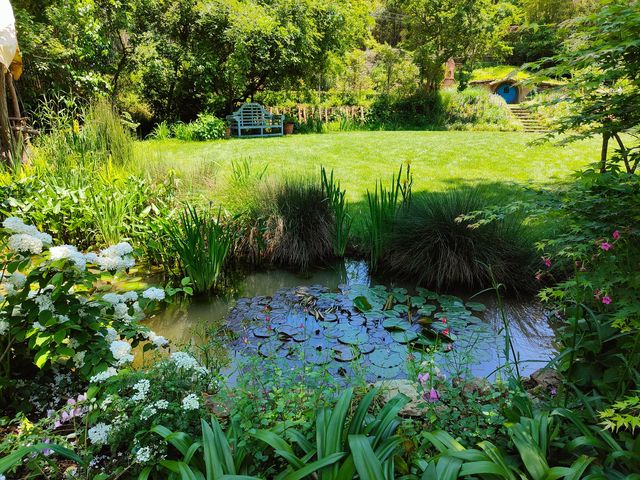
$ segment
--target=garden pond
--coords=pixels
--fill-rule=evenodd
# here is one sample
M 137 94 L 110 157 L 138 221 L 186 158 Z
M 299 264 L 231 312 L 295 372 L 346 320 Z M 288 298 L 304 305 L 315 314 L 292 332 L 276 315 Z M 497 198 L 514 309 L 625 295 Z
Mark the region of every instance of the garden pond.
M 227 296 L 173 304 L 147 321 L 149 328 L 178 344 L 204 345 L 211 333 L 220 339 L 228 361 L 223 373 L 232 381 L 250 359 L 281 363 L 284 367 L 305 364 L 313 368 L 325 368 L 334 376 L 363 378 L 369 382 L 406 377 L 422 361 L 433 358 L 440 369 L 453 376 L 468 374 L 491 377 L 505 364 L 505 321 L 508 325 L 513 349 L 519 360 L 520 374 L 526 375 L 543 366 L 556 352 L 553 345 L 554 333 L 544 308 L 533 299 L 522 300 L 506 299 L 501 309 L 494 291 L 475 296 L 443 294 L 404 285 L 381 285 L 369 275 L 366 261 L 348 261 L 328 268 L 316 270 L 303 277 L 283 270 L 255 272 L 245 276 Z

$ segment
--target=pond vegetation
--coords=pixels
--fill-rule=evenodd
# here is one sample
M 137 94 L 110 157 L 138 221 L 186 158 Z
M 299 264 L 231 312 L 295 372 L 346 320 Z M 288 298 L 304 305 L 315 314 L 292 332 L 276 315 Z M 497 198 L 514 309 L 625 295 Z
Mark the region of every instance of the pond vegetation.
M 20 121 L 5 129 L 5 111 L 0 112 L 0 478 L 121 479 L 444 479 L 592 479 L 637 480 L 640 469 L 640 217 L 638 125 L 640 9 L 639 1 L 571 2 L 567 0 L 436 2 L 202 0 L 198 1 L 14 2 L 25 60 L 24 103 L 39 135 Z M 468 82 L 506 72 L 493 56 L 512 64 L 532 63 L 512 77 L 558 87 L 550 93 L 533 92 L 546 128 L 564 147 L 524 132 L 504 100 Z M 294 123 L 295 135 L 266 139 L 228 139 L 223 115 L 253 97 Z M 17 66 L 2 64 L 0 109 L 10 97 Z M 445 63 L 458 69 L 441 89 Z

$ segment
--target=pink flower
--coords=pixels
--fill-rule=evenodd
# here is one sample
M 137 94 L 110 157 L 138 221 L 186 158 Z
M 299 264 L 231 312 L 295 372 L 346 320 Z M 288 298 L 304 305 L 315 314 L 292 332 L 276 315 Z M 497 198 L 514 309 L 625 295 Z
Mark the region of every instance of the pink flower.
M 607 242 L 604 242 L 600 244 L 600 248 L 601 248 L 605 251 L 606 251 L 610 250 L 613 246 L 613 245 Z
M 608 296 L 604 296 L 601 301 L 602 301 L 602 303 L 607 305 L 612 303 L 612 299 Z
M 429 402 L 437 402 L 440 398 L 440 397 L 436 389 L 435 388 L 431 388 L 429 395 Z
M 594 292 L 594 298 L 600 300 L 600 291 L 599 289 L 595 289 Z
M 445 351 L 448 352 L 452 350 L 453 349 L 453 345 L 451 344 L 447 344 L 445 348 Z
M 552 264 L 550 258 L 548 257 L 543 257 L 545 256 L 541 257 L 541 258 L 544 264 L 547 268 L 550 268 Z
M 442 317 L 441 322 L 442 324 L 446 324 L 447 322 L 447 321 L 446 317 Z
M 429 373 L 419 373 L 417 379 L 418 377 L 418 380 L 424 387 L 427 382 L 428 382 L 430 375 L 429 377 Z
M 447 328 L 448 329 L 444 329 L 442 333 L 444 334 L 442 335 L 448 336 L 449 334 L 449 329 Z
M 621 236 L 619 231 L 617 230 L 615 230 L 612 234 L 612 236 L 614 240 L 618 240 L 620 237 Z
M 538 281 L 540 281 L 542 279 L 543 273 L 541 272 L 537 272 L 535 275 L 535 279 Z

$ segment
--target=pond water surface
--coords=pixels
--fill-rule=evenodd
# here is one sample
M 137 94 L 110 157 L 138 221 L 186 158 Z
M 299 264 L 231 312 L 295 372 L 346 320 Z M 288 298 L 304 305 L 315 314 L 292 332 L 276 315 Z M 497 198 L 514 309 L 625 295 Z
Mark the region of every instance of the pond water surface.
M 536 300 L 505 300 L 501 310 L 494 294 L 485 293 L 478 296 L 442 294 L 406 285 L 388 284 L 383 286 L 369 275 L 366 261 L 347 261 L 303 276 L 282 270 L 255 272 L 244 277 L 229 295 L 172 305 L 146 322 L 149 327 L 178 344 L 203 344 L 207 328 L 226 325 L 233 334 L 223 341 L 230 363 L 224 373 L 232 379 L 248 358 L 327 369 L 332 374 L 348 378 L 358 374 L 371 381 L 406 377 L 409 367 L 431 358 L 443 370 L 452 375 L 464 373 L 492 377 L 505 363 L 505 345 L 504 324 L 506 320 L 522 376 L 528 374 L 544 365 L 555 353 L 553 345 L 554 333 L 548 321 L 548 314 Z

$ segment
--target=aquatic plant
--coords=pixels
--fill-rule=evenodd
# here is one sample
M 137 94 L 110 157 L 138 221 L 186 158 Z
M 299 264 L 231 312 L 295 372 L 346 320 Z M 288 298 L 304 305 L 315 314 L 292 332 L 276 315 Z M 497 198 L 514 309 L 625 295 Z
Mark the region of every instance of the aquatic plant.
M 393 174 L 389 190 L 384 186 L 381 180 L 376 181 L 375 191 L 372 193 L 367 190 L 368 218 L 367 226 L 370 251 L 370 262 L 372 271 L 376 271 L 381 257 L 386 248 L 389 238 L 394 227 L 394 222 L 398 208 L 398 199 L 401 198 L 401 205 L 408 206 L 411 202 L 411 188 L 413 179 L 410 170 L 410 165 L 408 163 L 404 181 L 402 177 L 403 165 L 399 168 L 397 179 Z
M 98 184 L 94 191 L 90 191 L 92 210 L 91 210 L 96 228 L 105 244 L 115 244 L 119 242 L 123 239 L 126 228 L 125 223 L 135 204 L 136 190 L 131 189 L 119 188 L 115 183 L 111 185 L 104 185 Z
M 348 242 L 353 219 L 348 212 L 348 203 L 345 198 L 346 190 L 340 189 L 340 182 L 334 179 L 334 174 L 333 169 L 328 177 L 325 167 L 321 167 L 321 175 L 323 190 L 332 208 L 335 222 L 334 228 L 333 249 L 334 255 L 341 258 L 344 257 Z
M 519 219 L 513 216 L 506 216 L 488 223 L 472 223 L 459 217 L 465 214 L 482 209 L 487 206 L 482 191 L 475 189 L 464 189 L 441 193 L 430 193 L 414 199 L 413 204 L 401 211 L 396 217 L 393 231 L 389 233 L 381 261 L 381 270 L 398 277 L 414 279 L 420 284 L 443 289 L 454 287 L 461 287 L 473 289 L 491 287 L 493 278 L 498 283 L 504 284 L 509 290 L 526 291 L 534 288 L 534 273 L 533 266 L 536 259 L 533 243 L 529 232 Z
M 224 265 L 232 243 L 232 235 L 230 227 L 222 223 L 221 209 L 216 216 L 200 211 L 193 206 L 187 204 L 183 212 L 178 215 L 177 221 L 169 221 L 164 224 L 164 228 L 173 250 L 178 255 L 178 260 L 182 273 L 191 279 L 195 291 L 201 293 L 211 291 L 217 284 L 222 274 Z

